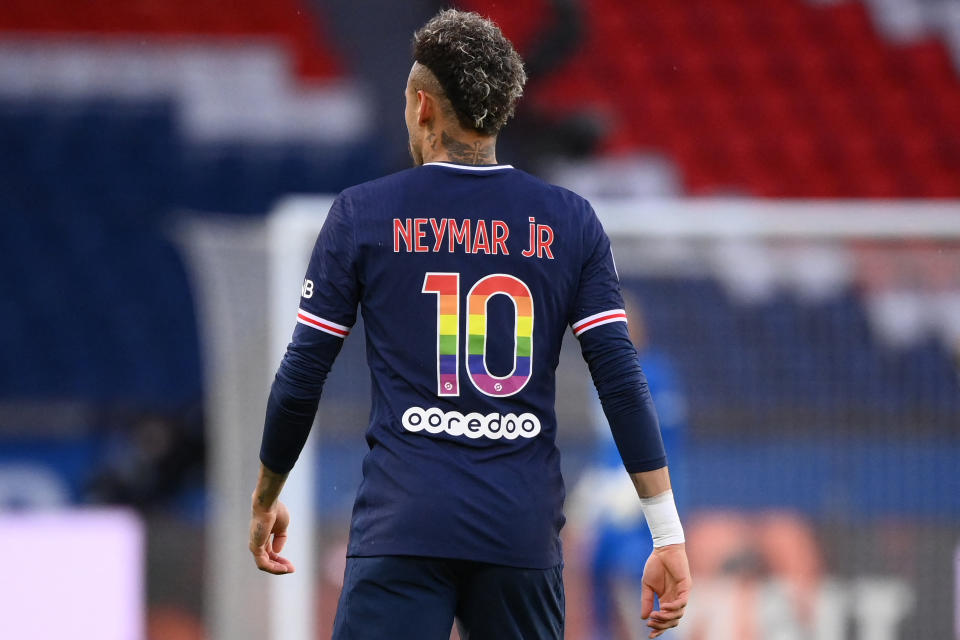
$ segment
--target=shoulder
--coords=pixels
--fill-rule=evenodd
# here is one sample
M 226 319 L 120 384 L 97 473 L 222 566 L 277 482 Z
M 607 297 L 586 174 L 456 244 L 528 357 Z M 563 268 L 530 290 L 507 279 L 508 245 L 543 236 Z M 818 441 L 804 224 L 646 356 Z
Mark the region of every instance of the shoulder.
M 430 167 L 414 167 L 356 185 L 342 191 L 338 198 L 347 209 L 362 210 L 373 206 L 381 210 L 399 205 L 404 200 L 403 196 L 423 190 L 429 190 L 437 186 L 437 180 L 445 175 L 443 169 Z M 500 176 L 508 181 L 505 191 L 512 196 L 540 201 L 544 209 L 560 211 L 589 227 L 596 223 L 597 219 L 591 204 L 580 195 L 566 188 L 550 183 L 522 170 L 514 168 Z
M 515 168 L 514 173 L 519 181 L 526 183 L 531 188 L 539 191 L 546 197 L 551 198 L 563 204 L 569 209 L 575 210 L 584 214 L 593 215 L 593 210 L 588 200 L 575 192 L 563 187 L 548 182 L 538 177 L 521 170 Z
M 571 190 L 551 183 L 521 170 L 514 170 L 514 178 L 517 182 L 518 188 L 532 195 L 533 205 L 536 210 L 550 213 L 545 217 L 556 230 L 561 229 L 580 237 L 589 238 L 597 234 L 602 228 L 593 207 L 587 199 Z
M 606 237 L 601 223 L 591 203 L 584 197 L 571 190 L 542 180 L 524 173 L 530 179 L 537 182 L 551 200 L 549 204 L 551 209 L 561 213 L 568 229 L 581 238 L 582 246 L 590 247 Z
M 339 194 L 338 199 L 345 202 L 347 206 L 365 203 L 378 199 L 394 197 L 400 192 L 422 179 L 416 168 L 410 168 L 375 179 L 355 185 L 344 190 Z

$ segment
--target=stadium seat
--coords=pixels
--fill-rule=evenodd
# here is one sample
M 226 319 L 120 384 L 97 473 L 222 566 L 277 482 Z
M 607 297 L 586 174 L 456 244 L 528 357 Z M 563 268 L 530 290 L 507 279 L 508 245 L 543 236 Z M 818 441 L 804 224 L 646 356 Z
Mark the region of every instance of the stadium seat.
M 585 5 L 590 29 L 575 62 L 533 92 L 532 100 L 569 107 L 585 95 L 614 111 L 623 126 L 613 127 L 601 147 L 614 154 L 638 148 L 664 152 L 677 163 L 693 193 L 735 191 L 796 197 L 887 197 L 960 196 L 960 179 L 950 185 L 945 175 L 960 168 L 960 80 L 942 41 L 931 39 L 904 45 L 884 40 L 862 2 L 816 4 L 793 0 L 774 0 L 762 3 L 646 0 L 628 3 L 601 0 Z M 525 43 L 531 35 L 526 3 L 495 3 L 473 0 L 465 4 L 499 20 L 508 34 Z M 796 171 L 767 175 L 764 168 L 772 150 L 768 144 L 745 144 L 737 119 L 750 123 L 750 134 L 768 141 L 786 135 L 783 153 Z M 701 122 L 716 146 L 712 158 L 734 158 L 739 171 L 731 171 L 723 162 L 704 162 L 689 135 L 672 131 Z M 830 154 L 820 153 L 818 139 L 823 128 L 831 131 Z M 938 138 L 936 148 L 908 140 Z M 877 139 L 886 132 L 895 133 L 903 142 Z M 829 180 L 830 175 L 848 175 L 847 181 Z M 927 176 L 916 176 L 918 166 L 930 171 Z M 606 83 L 590 84 L 599 73 Z M 796 181 L 797 170 L 809 179 Z M 871 152 L 883 155 L 874 163 Z

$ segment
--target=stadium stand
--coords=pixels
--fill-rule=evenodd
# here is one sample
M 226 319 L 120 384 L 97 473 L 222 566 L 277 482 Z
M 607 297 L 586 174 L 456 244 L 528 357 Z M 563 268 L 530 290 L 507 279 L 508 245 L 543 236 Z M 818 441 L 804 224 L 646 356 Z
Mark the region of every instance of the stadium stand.
M 205 0 L 198 2 L 183 0 L 136 0 L 120 3 L 93 2 L 82 5 L 66 0 L 56 0 L 40 5 L 29 0 L 8 0 L 0 17 L 0 32 L 32 34 L 57 34 L 69 36 L 150 37 L 186 38 L 261 37 L 282 40 L 297 61 L 296 69 L 302 78 L 315 80 L 333 77 L 340 73 L 342 66 L 321 35 L 322 25 L 313 9 L 299 0 L 282 0 L 266 3 L 235 3 L 224 0 Z
M 319 28 L 297 2 L 254 4 L 160 2 L 92 3 L 81 9 L 71 2 L 37 3 L 13 1 L 0 16 L 0 56 L 5 60 L 0 100 L 0 146 L 7 151 L 0 161 L 0 253 L 10 272 L 23 275 L 16 287 L 8 279 L 4 323 L 0 386 L 5 397 L 80 397 L 101 403 L 122 402 L 162 409 L 200 400 L 199 351 L 190 295 L 180 259 L 169 241 L 166 225 L 171 212 L 190 210 L 262 215 L 284 192 L 335 192 L 371 170 L 361 138 L 323 140 L 322 126 L 310 126 L 307 106 L 286 110 L 304 125 L 297 137 L 249 114 L 261 105 L 240 104 L 245 119 L 233 130 L 205 132 L 202 112 L 211 110 L 211 100 L 192 88 L 212 72 L 200 63 L 169 70 L 162 60 L 188 51 L 194 64 L 210 50 L 215 62 L 219 43 L 254 36 L 280 41 L 295 60 L 296 84 L 306 87 L 335 83 L 341 67 L 318 34 Z M 130 38 L 146 38 L 156 50 L 136 42 L 132 49 L 149 50 L 130 66 L 109 68 L 116 47 L 129 47 Z M 247 74 L 255 83 L 270 66 Z M 239 96 L 245 98 L 269 87 L 256 86 Z M 255 51 L 253 65 L 272 60 Z M 287 101 L 305 100 L 302 88 Z M 267 132 L 243 127 L 252 121 Z M 77 74 L 57 75 L 71 65 Z M 220 99 L 243 102 L 235 94 Z M 50 345 L 38 354 L 34 344 Z
M 536 88 L 532 99 L 553 109 L 580 109 L 586 102 L 615 116 L 603 148 L 612 155 L 644 148 L 661 152 L 678 164 L 688 194 L 737 192 L 766 197 L 956 197 L 960 191 L 960 81 L 940 33 L 956 48 L 957 19 L 943 21 L 954 28 L 921 31 L 922 39 L 900 42 L 887 41 L 874 25 L 867 7 L 857 1 L 818 5 L 797 0 L 742 2 L 732 0 L 676 2 L 660 1 L 624 3 L 602 0 L 584 4 L 589 26 L 587 39 L 577 56 Z M 470 0 L 461 4 L 496 18 L 522 45 L 536 37 L 536 25 L 550 14 L 545 0 L 498 3 Z M 921 0 L 872 2 L 872 6 L 919 5 Z M 910 14 L 891 10 L 881 14 L 888 24 Z
M 71 501 L 117 501 L 146 506 L 174 502 L 188 516 L 202 511 L 202 473 L 182 456 L 203 435 L 198 411 L 202 398 L 201 358 L 191 289 L 171 230 L 180 211 L 262 216 L 283 193 L 336 191 L 380 171 L 366 141 L 366 108 L 325 39 L 314 12 L 294 0 L 267 4 L 214 2 L 36 3 L 13 0 L 0 11 L 0 173 L 0 266 L 9 277 L 0 278 L 0 468 L 17 476 L 23 504 L 37 503 L 37 487 L 56 477 L 62 486 L 54 493 Z M 148 453 L 158 428 L 167 432 L 159 459 Z

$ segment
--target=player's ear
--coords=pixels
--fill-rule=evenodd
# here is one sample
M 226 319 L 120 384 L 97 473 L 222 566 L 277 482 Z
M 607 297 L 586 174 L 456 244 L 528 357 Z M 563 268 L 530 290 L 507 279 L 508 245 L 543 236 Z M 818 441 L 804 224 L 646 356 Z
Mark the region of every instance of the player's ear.
M 418 123 L 421 124 L 425 124 L 433 119 L 435 106 L 434 100 L 432 96 L 423 90 L 418 90 L 417 93 L 418 105 L 417 109 Z

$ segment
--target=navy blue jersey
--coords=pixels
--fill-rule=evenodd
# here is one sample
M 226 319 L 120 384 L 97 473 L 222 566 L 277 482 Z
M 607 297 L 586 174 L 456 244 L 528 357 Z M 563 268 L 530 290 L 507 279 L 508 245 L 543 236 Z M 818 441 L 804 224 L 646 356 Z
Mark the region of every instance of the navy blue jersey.
M 295 332 L 276 385 L 296 386 L 300 372 L 324 369 L 317 387 L 355 321 L 358 307 L 363 315 L 372 388 L 371 414 L 365 437 L 369 446 L 352 518 L 348 556 L 413 555 L 457 558 L 532 568 L 554 567 L 560 560 L 559 536 L 564 490 L 556 444 L 555 373 L 564 333 L 569 326 L 579 338 L 593 333 L 618 349 L 598 348 L 589 361 L 596 381 L 609 364 L 607 406 L 619 402 L 627 413 L 650 412 L 646 398 L 638 402 L 635 383 L 626 395 L 613 352 L 623 353 L 627 320 L 609 242 L 590 204 L 572 192 L 545 183 L 507 165 L 476 167 L 442 163 L 431 163 L 345 190 L 334 202 L 316 243 L 303 285 Z M 655 439 L 620 447 L 629 470 L 645 470 L 665 464 L 658 434 Z M 311 417 L 317 406 L 308 400 L 299 410 L 293 401 L 277 401 L 266 427 L 299 413 Z M 261 458 L 271 468 L 291 467 L 268 441 L 266 433 Z

